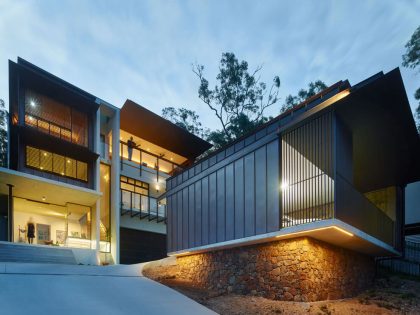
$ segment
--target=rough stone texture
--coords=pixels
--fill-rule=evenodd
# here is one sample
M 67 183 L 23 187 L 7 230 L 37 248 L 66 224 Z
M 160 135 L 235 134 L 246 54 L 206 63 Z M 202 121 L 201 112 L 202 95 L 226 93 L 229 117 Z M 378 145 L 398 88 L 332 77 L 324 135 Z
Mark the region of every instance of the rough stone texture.
M 330 245 L 313 239 L 304 237 L 296 239 L 279 241 L 180 257 L 177 258 L 178 267 L 176 277 L 191 282 L 195 285 L 223 294 L 228 293 L 249 294 L 274 299 L 292 301 L 313 301 L 351 297 L 372 284 L 374 273 L 374 262 L 373 258 L 348 250 Z

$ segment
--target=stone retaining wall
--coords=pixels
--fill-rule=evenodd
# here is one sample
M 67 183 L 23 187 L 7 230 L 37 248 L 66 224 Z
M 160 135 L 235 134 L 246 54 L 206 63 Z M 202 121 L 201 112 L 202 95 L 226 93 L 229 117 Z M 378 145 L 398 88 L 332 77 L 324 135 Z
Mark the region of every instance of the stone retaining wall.
M 350 297 L 358 293 L 372 284 L 374 273 L 374 262 L 373 258 L 309 238 L 305 237 L 294 239 L 277 241 L 268 243 L 223 250 L 181 257 L 177 258 L 178 269 L 177 278 L 190 281 L 195 285 L 216 291 L 221 294 L 228 293 L 249 294 L 261 296 L 272 299 L 302 301 L 312 301 Z

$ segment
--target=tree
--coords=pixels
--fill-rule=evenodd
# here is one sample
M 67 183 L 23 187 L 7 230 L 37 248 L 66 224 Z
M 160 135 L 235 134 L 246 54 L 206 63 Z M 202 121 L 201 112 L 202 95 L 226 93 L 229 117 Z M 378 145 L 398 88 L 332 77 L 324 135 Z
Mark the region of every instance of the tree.
M 216 149 L 235 139 L 267 120 L 264 114 L 265 110 L 277 102 L 280 85 L 280 80 L 278 76 L 274 77 L 272 84 L 268 90 L 266 83 L 261 82 L 260 72 L 263 66 L 258 66 L 251 74 L 248 70 L 248 63 L 245 61 L 239 61 L 233 53 L 226 52 L 222 54 L 219 67 L 219 73 L 216 77 L 217 83 L 212 90 L 209 86 L 209 82 L 204 76 L 204 65 L 193 64 L 192 69 L 197 76 L 200 82 L 198 93 L 199 98 L 213 111 L 222 128 L 209 133 L 208 140 L 213 143 Z
M 402 57 L 403 61 L 402 65 L 405 67 L 415 69 L 420 66 L 420 25 L 415 31 L 409 41 L 405 44 L 406 52 Z M 416 91 L 414 95 L 415 99 L 419 101 L 418 106 L 416 110 L 415 117 L 417 125 L 418 132 L 420 133 L 420 86 Z
M 181 128 L 185 129 L 191 133 L 203 138 L 207 138 L 209 132 L 207 128 L 203 128 L 201 123 L 199 120 L 199 115 L 195 111 L 184 108 L 179 108 L 177 109 L 173 107 L 167 107 L 162 110 L 162 115 L 164 118 L 169 120 Z
M 3 167 L 7 167 L 7 130 L 8 114 L 5 108 L 5 104 L 3 100 L 1 98 L 0 100 L 0 166 Z
M 288 110 L 301 103 L 302 102 L 318 93 L 327 88 L 327 86 L 323 81 L 319 80 L 318 80 L 314 82 L 310 82 L 308 85 L 308 89 L 307 90 L 303 89 L 299 90 L 298 94 L 295 96 L 289 95 L 285 98 L 285 102 L 282 106 L 280 112 L 283 113 Z

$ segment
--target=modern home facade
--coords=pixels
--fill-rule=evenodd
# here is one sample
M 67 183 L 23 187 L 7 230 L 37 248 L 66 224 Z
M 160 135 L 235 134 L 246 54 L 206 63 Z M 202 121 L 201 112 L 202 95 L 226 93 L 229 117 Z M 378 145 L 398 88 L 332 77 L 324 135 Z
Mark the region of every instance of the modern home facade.
M 404 235 L 405 185 L 420 180 L 420 141 L 408 102 L 400 73 L 397 69 L 385 74 L 379 73 L 353 86 L 347 81 L 341 81 L 250 133 L 178 173 L 167 181 L 168 231 L 168 253 L 176 256 L 184 277 L 209 288 L 225 292 L 252 293 L 273 298 L 301 301 L 349 296 L 364 287 L 373 276 L 373 257 L 396 256 L 401 254 Z
M 6 228 L 1 236 L 3 241 L 26 244 L 28 240 L 28 223 L 35 225 L 35 236 L 33 242 L 36 246 L 53 246 L 75 248 L 84 255 L 99 256 L 102 262 L 113 263 L 130 263 L 160 258 L 166 256 L 166 202 L 164 195 L 166 188 L 166 180 L 175 170 L 186 166 L 209 147 L 207 143 L 129 100 L 120 109 L 60 79 L 18 57 L 18 63 L 9 61 L 9 146 L 8 169 L 0 168 L 0 197 L 2 220 Z M 190 143 L 193 147 L 186 147 L 183 143 Z

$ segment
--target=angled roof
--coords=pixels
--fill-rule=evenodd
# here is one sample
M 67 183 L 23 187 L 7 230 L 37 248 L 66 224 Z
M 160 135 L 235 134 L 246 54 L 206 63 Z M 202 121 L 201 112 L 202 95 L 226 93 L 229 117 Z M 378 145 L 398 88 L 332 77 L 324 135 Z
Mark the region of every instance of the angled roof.
M 92 112 L 97 110 L 99 106 L 98 99 L 97 97 L 40 68 L 33 64 L 19 57 L 16 63 L 10 60 L 9 61 L 9 85 L 10 89 L 15 88 L 19 77 L 23 84 L 30 84 L 31 88 L 46 94 L 83 111 L 88 112 Z M 10 96 L 12 105 L 16 105 L 15 95 L 11 94 Z
M 213 161 L 221 159 L 229 155 L 259 138 L 263 135 L 277 131 L 279 133 L 294 127 L 299 123 L 319 112 L 326 110 L 335 110 L 344 123 L 353 130 L 354 152 L 354 179 L 356 187 L 364 191 L 372 190 L 382 185 L 401 185 L 420 180 L 420 140 L 406 94 L 400 71 L 398 67 L 386 74 L 380 72 L 352 86 L 347 80 L 338 82 L 296 106 L 214 152 L 195 163 L 192 167 L 200 163 L 210 164 L 206 160 Z M 188 170 L 188 168 L 174 174 L 175 176 Z M 372 154 L 371 158 L 366 158 L 366 152 Z M 369 176 L 365 170 L 369 170 Z M 387 168 L 387 172 L 382 171 Z
M 210 148 L 211 144 L 204 140 L 190 133 L 184 129 L 163 118 L 131 100 L 127 100 L 121 109 L 120 114 L 120 128 L 145 140 L 165 148 L 175 153 L 191 160 L 195 158 Z

